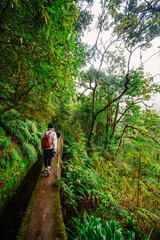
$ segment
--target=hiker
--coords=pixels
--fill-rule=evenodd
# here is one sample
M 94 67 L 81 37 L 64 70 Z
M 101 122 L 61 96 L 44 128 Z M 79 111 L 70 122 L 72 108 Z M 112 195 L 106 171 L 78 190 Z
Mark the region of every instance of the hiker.
M 47 173 L 47 175 L 50 175 L 50 168 L 52 160 L 52 157 L 55 156 L 57 149 L 57 135 L 55 131 L 54 132 L 54 127 L 52 123 L 49 123 L 48 126 L 48 130 L 43 133 L 41 141 L 42 147 L 44 151 L 44 162 L 45 168 L 44 173 Z

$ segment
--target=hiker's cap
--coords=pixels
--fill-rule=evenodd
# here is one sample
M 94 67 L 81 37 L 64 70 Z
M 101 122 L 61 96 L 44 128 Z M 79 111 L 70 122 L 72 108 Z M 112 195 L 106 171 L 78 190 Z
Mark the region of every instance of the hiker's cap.
M 49 123 L 48 126 L 48 128 L 54 128 L 53 124 L 51 123 Z

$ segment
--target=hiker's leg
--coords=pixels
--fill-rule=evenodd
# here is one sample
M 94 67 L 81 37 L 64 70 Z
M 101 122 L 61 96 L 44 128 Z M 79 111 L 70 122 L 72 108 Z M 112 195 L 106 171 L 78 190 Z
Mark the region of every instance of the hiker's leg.
M 52 157 L 53 149 L 50 149 L 48 163 L 48 167 L 50 168 L 52 161 Z
M 44 165 L 46 169 L 48 165 L 48 155 L 47 157 L 48 153 L 47 155 L 47 150 L 44 150 Z

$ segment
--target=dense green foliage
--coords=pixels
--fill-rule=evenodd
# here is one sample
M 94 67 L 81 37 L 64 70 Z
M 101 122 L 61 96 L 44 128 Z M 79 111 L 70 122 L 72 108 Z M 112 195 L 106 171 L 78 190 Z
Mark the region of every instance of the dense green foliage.
M 37 153 L 40 157 L 41 149 L 41 141 L 42 129 L 37 129 L 37 123 L 28 119 L 23 119 L 19 113 L 19 112 L 13 110 L 2 115 L 1 119 L 0 138 L 0 150 L 1 148 L 0 154 L 1 160 L 0 164 L 1 180 L 0 188 L 1 201 L 0 210 L 15 192 L 31 166 L 37 161 Z
M 53 99 L 65 96 L 68 97 L 73 91 L 73 77 L 76 75 L 78 63 L 77 59 L 81 50 L 75 46 L 74 39 L 75 32 L 73 25 L 76 19 L 78 12 L 75 6 L 72 2 L 46 1 L 40 1 L 36 0 L 31 2 L 25 0 L 21 2 L 5 1 L 1 1 L 1 34 L 0 38 L 1 44 L 1 99 L 1 105 L 0 109 L 1 113 L 13 108 L 23 112 L 23 113 L 32 115 L 33 111 L 35 117 L 35 111 L 39 114 L 43 108 L 43 112 L 53 111 L 53 107 L 51 107 Z
M 97 36 L 92 47 L 83 44 L 81 38 L 93 18 L 89 7 L 92 5 L 92 1 L 58 1 L 41 0 L 25 1 L 0 1 L 0 42 L 1 46 L 0 87 L 0 176 L 0 212 L 4 208 L 19 186 L 29 169 L 43 155 L 40 143 L 42 133 L 49 122 L 54 122 L 56 131 L 65 133 L 63 168 L 61 182 L 61 193 L 64 220 L 67 228 L 69 239 L 125 239 L 129 240 L 148 239 L 159 240 L 160 232 L 159 186 L 160 182 L 160 116 L 148 106 L 147 100 L 151 99 L 152 93 L 159 93 L 160 86 L 151 81 L 150 76 L 145 73 L 142 66 L 137 69 L 131 68 L 130 63 L 132 55 L 138 48 L 142 49 L 150 46 L 150 41 L 159 35 L 159 8 L 158 1 L 139 1 L 135 0 L 123 1 L 101 1 L 101 11 L 97 21 Z M 101 42 L 101 37 L 108 31 L 113 31 L 109 39 Z M 129 57 L 125 59 L 124 49 L 128 51 Z M 94 67 L 93 61 L 99 62 L 98 68 Z M 116 49 L 109 48 L 116 42 Z
M 72 240 L 77 235 L 86 240 L 93 235 L 89 235 L 87 228 L 96 229 L 92 226 L 95 224 L 90 222 L 82 228 L 86 231 L 86 236 L 81 236 L 84 232 L 78 230 L 84 224 L 82 215 L 85 210 L 89 215 L 94 212 L 95 217 L 99 219 L 100 222 L 104 220 L 109 221 L 118 221 L 122 229 L 123 234 L 127 237 L 127 230 L 133 234 L 133 239 L 149 239 L 140 229 L 149 234 L 151 229 L 153 238 L 158 240 L 159 232 L 159 225 L 160 223 L 158 206 L 159 204 L 159 163 L 157 159 L 158 147 L 154 141 L 142 135 L 135 135 L 123 144 L 121 151 L 116 157 L 113 150 L 100 152 L 100 149 L 93 152 L 92 157 L 88 157 L 84 145 L 86 140 L 81 130 L 77 123 L 77 128 L 69 131 L 66 137 L 64 175 L 60 182 L 63 189 L 63 197 L 62 201 L 67 228 L 70 228 L 72 232 L 68 232 Z M 148 122 L 152 112 L 145 114 L 145 121 Z M 71 221 L 71 216 L 80 217 L 76 220 Z M 102 231 L 107 231 L 106 227 L 102 223 L 104 230 Z M 103 239 L 101 236 L 99 239 Z M 153 115 L 155 118 L 155 113 Z
M 64 2 L 62 1 L 41 1 L 37 0 L 29 1 L 24 0 L 20 1 L 0 1 L 0 28 L 1 32 L 0 37 L 1 50 L 0 65 L 0 112 L 1 116 L 0 121 L 0 154 L 1 158 L 0 162 L 1 182 L 1 203 L 0 210 L 14 193 L 33 163 L 37 162 L 37 157 L 42 153 L 40 143 L 42 133 L 48 123 L 56 113 L 57 106 L 61 98 L 61 104 L 69 102 L 74 92 L 74 78 L 77 73 L 78 67 L 81 61 L 80 52 L 82 55 L 82 48 L 75 44 L 75 28 L 78 12 L 75 4 L 71 1 Z
M 159 33 L 158 4 L 136 1 L 133 0 L 129 1 L 109 1 L 108 8 L 106 6 L 107 1 L 101 1 L 102 12 L 100 14 L 97 25 L 98 33 L 92 49 L 95 59 L 100 62 L 98 68 L 93 67 L 92 60 L 90 69 L 81 71 L 78 78 L 77 84 L 82 89 L 73 100 L 72 106 L 66 113 L 67 119 L 73 129 L 67 129 L 64 171 L 64 175 L 61 181 L 63 192 L 64 215 L 69 235 L 71 239 L 107 239 L 107 227 L 104 221 L 109 224 L 116 221 L 117 230 L 119 225 L 122 230 L 119 231 L 121 239 L 158 239 L 160 234 L 159 201 L 159 153 L 160 149 L 159 136 L 159 115 L 152 110 L 150 110 L 147 102 L 150 98 L 152 93 L 159 92 L 159 85 L 150 81 L 150 77 L 144 73 L 143 68 L 135 69 L 131 68 L 130 63 L 131 58 L 137 48 L 143 49 L 150 46 L 150 41 L 156 37 Z M 126 63 L 123 57 L 123 49 L 120 44 L 114 52 L 109 49 L 114 42 L 118 43 L 120 40 L 130 54 Z M 108 40 L 101 41 L 103 38 L 103 33 L 109 31 L 112 24 L 113 32 L 111 36 Z M 109 22 L 109 13 L 111 13 L 114 21 Z M 109 239 L 117 239 L 112 233 Z

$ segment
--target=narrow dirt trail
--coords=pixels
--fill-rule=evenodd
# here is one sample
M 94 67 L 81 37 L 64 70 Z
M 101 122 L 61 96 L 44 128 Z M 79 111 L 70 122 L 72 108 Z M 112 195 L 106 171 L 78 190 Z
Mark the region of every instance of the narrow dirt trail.
M 47 177 L 43 172 L 40 175 L 36 186 L 32 194 L 29 205 L 26 212 L 21 225 L 17 238 L 17 240 L 67 240 L 67 236 L 65 230 L 65 226 L 63 220 L 61 207 L 59 187 L 58 179 L 60 179 L 61 175 L 61 167 L 63 151 L 63 141 L 64 135 L 63 132 L 58 140 L 58 145 L 57 152 L 56 156 L 52 160 L 51 168 L 50 170 L 51 174 Z
M 18 240 L 66 240 L 67 238 L 65 231 L 65 227 L 62 216 L 61 206 L 59 193 L 59 189 L 57 183 L 55 172 L 56 172 L 55 165 L 55 158 L 53 158 L 51 168 L 51 173 L 48 178 L 43 172 L 41 173 L 35 189 L 34 191 L 24 218 L 22 224 L 21 228 L 18 235 Z
M 29 223 L 27 231 L 25 238 L 27 240 L 37 240 L 35 239 L 47 240 L 52 239 L 53 232 L 54 220 L 53 203 L 54 203 L 53 198 L 53 192 L 52 194 L 53 188 L 53 182 L 55 177 L 54 170 L 55 172 L 54 165 L 55 160 L 54 157 L 52 162 L 51 169 L 51 173 L 49 177 L 48 177 L 42 172 L 40 176 L 40 179 L 39 184 L 37 188 L 37 192 L 35 192 L 35 198 L 32 210 L 31 211 L 29 219 Z

